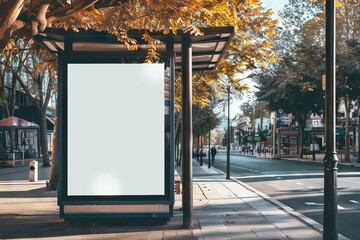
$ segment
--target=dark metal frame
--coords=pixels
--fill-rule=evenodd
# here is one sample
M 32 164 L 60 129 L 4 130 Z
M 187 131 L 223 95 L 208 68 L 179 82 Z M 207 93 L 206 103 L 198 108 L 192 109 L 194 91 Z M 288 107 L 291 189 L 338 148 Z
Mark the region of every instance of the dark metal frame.
M 174 129 L 174 58 L 172 52 L 163 53 L 160 60 L 165 63 L 165 66 L 170 67 L 170 116 L 169 120 L 170 132 L 170 155 L 167 160 L 164 153 L 165 168 L 164 170 L 165 184 L 164 188 L 165 190 L 165 195 L 138 195 L 134 196 L 130 195 L 116 196 L 67 196 L 67 121 L 68 117 L 67 108 L 67 65 L 70 63 L 120 63 L 136 61 L 143 64 L 146 55 L 133 53 L 113 53 L 75 52 L 70 51 L 60 52 L 58 58 L 58 126 L 58 168 L 59 176 L 58 199 L 58 204 L 60 207 L 60 217 L 66 217 L 77 218 L 85 216 L 89 218 L 89 214 L 64 214 L 64 205 L 132 205 L 141 204 L 145 205 L 158 204 L 169 204 L 169 213 L 155 213 L 159 217 L 171 217 L 173 208 L 174 200 L 174 146 L 175 144 Z M 153 217 L 153 213 L 118 213 L 116 214 L 91 214 L 92 216 L 101 217 L 127 217 L 131 216 L 136 217 Z

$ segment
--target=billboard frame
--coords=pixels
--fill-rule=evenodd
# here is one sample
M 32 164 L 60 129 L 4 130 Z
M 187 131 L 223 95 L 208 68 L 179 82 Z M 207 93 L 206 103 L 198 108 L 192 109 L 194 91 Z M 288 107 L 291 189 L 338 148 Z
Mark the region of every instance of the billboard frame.
M 173 52 L 162 53 L 160 61 L 164 63 L 165 67 L 169 69 L 170 87 L 170 100 L 169 113 L 168 118 L 164 113 L 165 119 L 164 125 L 167 120 L 170 134 L 170 150 L 164 158 L 165 163 L 164 170 L 164 195 L 145 195 L 89 196 L 69 196 L 67 192 L 67 146 L 68 142 L 67 135 L 68 104 L 67 100 L 68 80 L 68 64 L 79 63 L 98 63 L 114 63 L 118 64 L 127 63 L 136 63 L 143 64 L 146 54 L 142 53 L 126 53 L 92 52 L 78 52 L 66 51 L 58 54 L 58 140 L 57 144 L 58 150 L 58 171 L 59 175 L 58 198 L 58 204 L 60 207 L 60 217 L 66 218 L 97 217 L 167 217 L 171 217 L 173 213 L 174 197 L 174 152 L 175 147 L 174 126 L 174 62 L 175 60 Z M 69 214 L 65 212 L 65 206 L 75 206 L 78 205 L 167 205 L 169 210 L 166 212 L 154 212 L 108 213 L 81 213 Z

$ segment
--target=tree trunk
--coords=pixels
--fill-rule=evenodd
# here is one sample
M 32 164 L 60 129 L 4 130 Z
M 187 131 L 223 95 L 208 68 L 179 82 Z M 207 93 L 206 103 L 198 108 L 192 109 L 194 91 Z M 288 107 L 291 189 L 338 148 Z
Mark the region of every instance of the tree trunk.
M 43 167 L 50 167 L 49 157 L 48 153 L 47 142 L 47 134 L 46 115 L 46 111 L 41 111 L 40 114 L 40 144 L 43 161 Z
M 349 124 L 350 120 L 350 103 L 347 97 L 345 97 L 345 138 L 344 155 L 344 162 L 350 162 L 350 128 Z
M 51 187 L 52 190 L 56 190 L 58 185 L 58 160 L 57 155 L 58 157 L 57 150 L 57 114 L 55 117 L 54 130 L 53 134 L 52 151 L 52 158 L 51 171 L 50 180 L 49 180 Z
M 12 102 L 9 105 L 9 112 L 10 116 L 14 116 L 15 114 L 16 97 L 16 91 L 17 93 L 16 88 L 16 78 L 13 77 L 12 82 L 12 97 L 10 101 Z
M 10 113 L 8 104 L 7 99 L 5 93 L 5 75 L 5 66 L 3 70 L 0 66 L 0 76 L 1 80 L 0 85 L 0 96 L 2 100 L 2 103 L 5 109 L 6 113 L 6 117 L 10 117 Z
M 358 149 L 357 163 L 360 163 L 360 117 L 359 119 L 360 113 L 360 107 L 358 110 L 358 127 L 357 131 L 358 130 L 357 134 L 358 142 L 357 147 L 358 147 L 357 151 Z
M 299 125 L 300 133 L 300 155 L 299 153 L 300 158 L 303 158 L 304 152 L 304 140 L 305 136 L 304 131 L 305 133 L 305 128 L 307 112 L 305 111 L 304 110 L 304 115 L 305 116 L 301 117 L 301 113 L 299 113 L 298 121 Z

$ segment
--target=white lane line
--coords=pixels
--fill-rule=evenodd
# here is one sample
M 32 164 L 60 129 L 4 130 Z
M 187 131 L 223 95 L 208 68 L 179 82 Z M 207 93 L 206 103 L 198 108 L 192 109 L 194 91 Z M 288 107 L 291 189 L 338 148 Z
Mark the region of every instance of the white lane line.
M 276 179 L 281 180 L 282 178 L 281 177 L 277 177 Z
M 309 202 L 305 202 L 306 205 L 313 206 L 324 206 L 324 204 L 322 203 Z M 339 205 L 338 204 L 338 209 L 341 210 L 345 210 L 345 208 Z
M 308 188 L 312 188 L 310 189 L 316 188 L 312 186 L 308 186 Z
M 313 206 L 322 206 L 325 204 L 320 203 L 310 202 L 305 202 L 306 205 Z
M 353 203 L 357 204 L 360 203 L 359 201 L 353 200 L 348 200 L 352 203 Z
M 304 185 L 301 183 L 295 183 L 298 185 Z
M 286 180 L 286 182 L 292 182 L 292 180 Z

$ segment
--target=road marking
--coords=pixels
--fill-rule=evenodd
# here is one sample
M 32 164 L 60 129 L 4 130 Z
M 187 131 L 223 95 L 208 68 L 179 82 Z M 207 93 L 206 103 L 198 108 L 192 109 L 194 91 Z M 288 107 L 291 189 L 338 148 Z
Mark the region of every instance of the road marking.
M 348 200 L 352 203 L 358 204 L 359 202 L 355 200 Z
M 313 206 L 324 206 L 324 204 L 322 203 L 309 202 L 305 202 L 306 205 Z M 345 210 L 345 208 L 339 205 L 337 206 L 339 210 Z
M 322 206 L 325 204 L 320 203 L 310 202 L 305 202 L 306 205 L 313 206 Z
M 308 186 L 308 188 L 312 188 L 310 189 L 316 188 L 312 186 Z
M 286 180 L 286 182 L 292 182 L 292 180 Z
M 282 178 L 281 177 L 277 177 L 276 179 L 281 180 Z
M 301 183 L 296 183 L 296 184 L 300 185 L 304 185 Z

